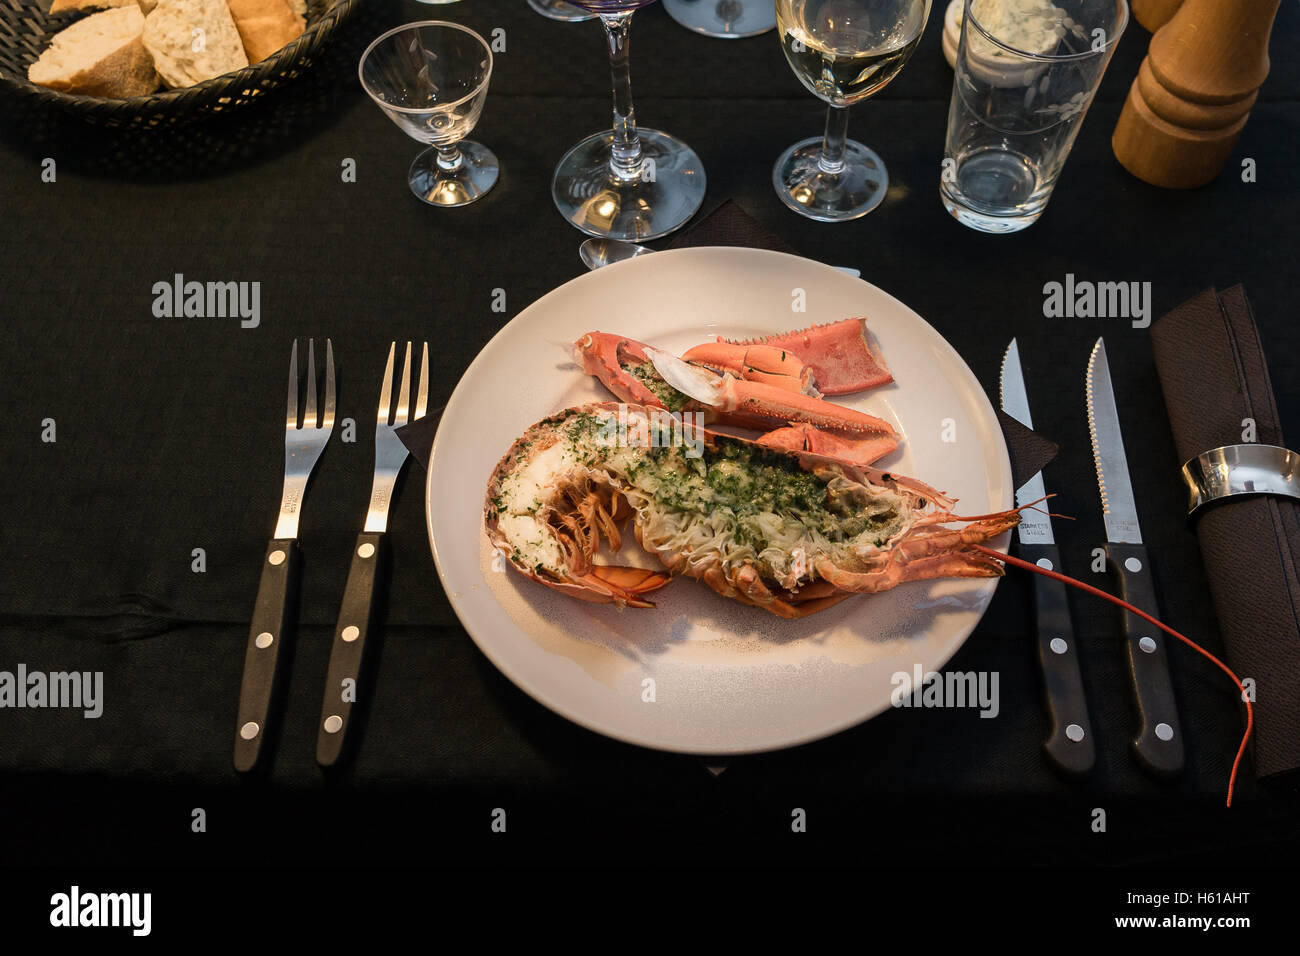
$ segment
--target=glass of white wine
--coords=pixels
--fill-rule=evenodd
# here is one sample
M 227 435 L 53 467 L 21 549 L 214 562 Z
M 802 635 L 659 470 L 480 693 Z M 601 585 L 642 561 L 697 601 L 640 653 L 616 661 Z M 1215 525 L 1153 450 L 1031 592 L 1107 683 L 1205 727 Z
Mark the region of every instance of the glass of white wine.
M 800 214 L 821 221 L 840 221 L 862 217 L 881 203 L 888 187 L 888 173 L 878 154 L 847 136 L 849 107 L 881 90 L 901 70 L 920 41 L 929 14 L 930 0 L 775 0 L 780 43 L 791 68 L 805 87 L 829 104 L 824 136 L 798 141 L 777 160 L 773 172 L 774 187 L 783 201 Z

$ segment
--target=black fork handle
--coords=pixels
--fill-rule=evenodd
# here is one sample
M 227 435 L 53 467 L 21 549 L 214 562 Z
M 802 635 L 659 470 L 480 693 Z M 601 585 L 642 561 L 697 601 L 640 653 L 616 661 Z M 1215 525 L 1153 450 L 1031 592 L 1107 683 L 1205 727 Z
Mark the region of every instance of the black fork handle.
M 237 771 L 249 772 L 257 766 L 269 748 L 266 743 L 274 719 L 273 704 L 282 658 L 281 649 L 290 637 L 294 621 L 300 558 L 296 539 L 276 539 L 269 543 L 264 560 L 246 651 L 238 708 L 234 748 L 234 764 Z
M 375 624 L 376 597 L 386 555 L 386 535 L 381 532 L 363 532 L 357 538 L 334 636 L 318 731 L 316 759 L 319 766 L 328 767 L 339 761 L 348 742 L 354 708 L 360 688 L 366 642 Z

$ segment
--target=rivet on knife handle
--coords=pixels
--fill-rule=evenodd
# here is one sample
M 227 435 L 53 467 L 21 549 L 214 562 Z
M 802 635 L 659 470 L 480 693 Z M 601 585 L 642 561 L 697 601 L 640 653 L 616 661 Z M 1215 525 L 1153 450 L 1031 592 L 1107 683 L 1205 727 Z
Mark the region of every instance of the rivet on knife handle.
M 265 556 L 247 645 L 239 700 L 233 761 L 237 771 L 246 772 L 255 768 L 265 751 L 282 648 L 292 630 L 299 562 L 297 543 L 292 539 L 271 540 Z
M 334 636 L 318 731 L 316 760 L 323 767 L 334 765 L 343 753 L 360 684 L 365 643 L 374 625 L 375 597 L 385 555 L 385 533 L 363 532 L 357 539 Z
M 1036 574 L 1037 641 L 1044 682 L 1044 689 L 1052 724 L 1044 749 L 1048 757 L 1060 769 L 1071 774 L 1087 774 L 1095 766 L 1096 752 L 1065 585 L 1049 577 Z M 1061 557 L 1055 545 L 1021 545 L 1019 549 L 1021 558 L 1052 570 L 1062 571 Z
M 1181 771 L 1184 763 L 1184 746 L 1169 669 L 1165 638 L 1161 631 L 1135 615 L 1124 612 L 1124 628 L 1139 718 L 1139 729 L 1132 745 L 1137 758 L 1147 769 L 1158 774 L 1173 775 Z M 1108 557 L 1119 576 L 1122 597 L 1129 603 L 1154 616 L 1159 616 L 1156 594 L 1148 556 L 1143 545 L 1111 542 L 1107 544 Z

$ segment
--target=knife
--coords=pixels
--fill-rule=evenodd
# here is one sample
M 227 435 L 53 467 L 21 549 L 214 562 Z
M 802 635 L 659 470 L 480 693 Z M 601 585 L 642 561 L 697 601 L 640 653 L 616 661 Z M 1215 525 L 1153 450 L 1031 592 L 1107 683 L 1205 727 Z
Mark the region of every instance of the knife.
M 1085 774 L 1094 768 L 1096 753 L 1065 584 L 1043 575 L 1034 575 L 1037 618 L 1038 653 L 1043 675 L 1047 703 L 1052 726 L 1043 748 L 1053 764 L 1066 773 Z M 1049 570 L 1061 570 L 1062 561 L 1055 543 L 1050 517 L 1044 510 L 1024 509 L 1018 529 L 1020 557 Z M 1033 427 L 1017 342 L 1014 338 L 1005 351 L 1000 378 L 1000 397 L 1002 410 L 1028 428 Z M 1016 493 L 1016 505 L 1022 506 L 1046 497 L 1041 470 L 1030 477 Z
M 1144 549 L 1103 338 L 1099 338 L 1092 352 L 1087 369 L 1086 396 L 1092 447 L 1098 475 L 1106 532 L 1108 561 L 1117 572 L 1123 599 L 1156 618 L 1159 614 L 1149 557 Z M 1123 622 L 1139 718 L 1139 729 L 1132 745 L 1139 762 L 1152 773 L 1172 776 L 1183 769 L 1184 748 L 1163 633 L 1139 617 L 1125 611 Z

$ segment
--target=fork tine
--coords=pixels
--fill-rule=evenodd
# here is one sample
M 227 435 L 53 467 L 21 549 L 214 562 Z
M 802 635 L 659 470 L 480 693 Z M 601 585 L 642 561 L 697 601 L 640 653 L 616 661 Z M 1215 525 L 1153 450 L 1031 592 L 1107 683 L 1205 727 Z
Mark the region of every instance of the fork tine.
M 416 406 L 413 421 L 424 417 L 427 410 L 428 388 L 428 346 L 426 341 L 423 346 Z
M 326 372 L 324 413 L 322 425 L 326 430 L 331 429 L 334 423 L 336 407 L 335 388 L 335 374 L 332 350 L 332 340 L 327 338 Z
M 399 390 L 397 411 L 394 417 L 394 425 L 406 424 L 408 420 L 410 393 L 411 348 L 411 344 L 409 340 L 406 345 L 401 381 Z
M 298 378 L 297 355 L 297 341 L 295 337 L 291 351 L 288 385 L 288 395 L 286 419 L 286 429 L 295 429 L 297 424 Z
M 309 348 L 307 368 L 307 389 L 302 428 L 313 428 L 317 426 L 316 378 L 314 362 L 314 339 L 309 338 Z
M 378 425 L 388 425 L 388 420 L 391 396 L 394 358 L 396 342 L 391 343 L 381 389 L 381 394 L 378 408 L 377 421 Z

